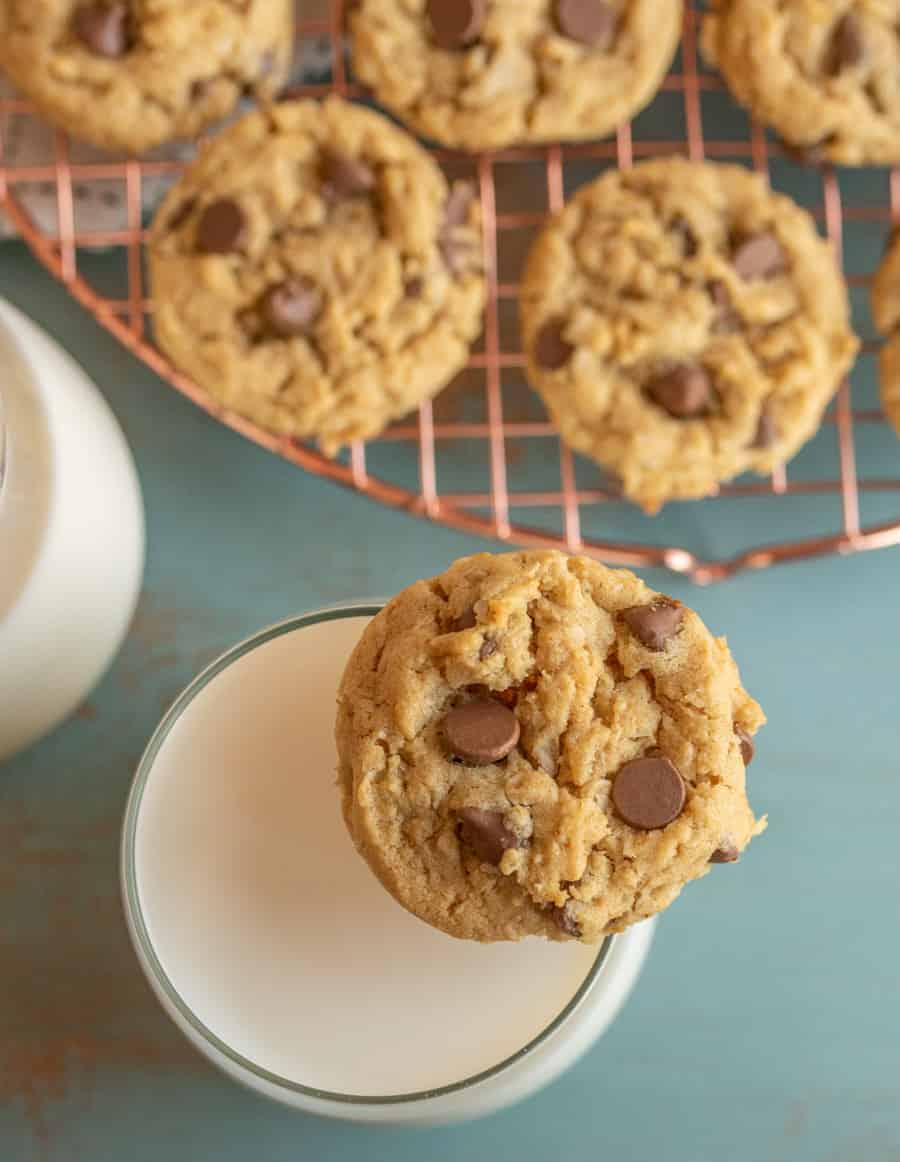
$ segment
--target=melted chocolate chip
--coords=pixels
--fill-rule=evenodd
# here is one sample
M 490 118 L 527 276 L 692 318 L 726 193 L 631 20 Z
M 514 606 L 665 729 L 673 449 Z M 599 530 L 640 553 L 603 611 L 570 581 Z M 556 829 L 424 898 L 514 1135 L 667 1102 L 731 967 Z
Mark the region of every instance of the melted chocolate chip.
M 270 288 L 261 299 L 260 312 L 268 332 L 280 338 L 289 338 L 307 333 L 321 310 L 322 296 L 314 284 L 302 277 L 292 277 Z
M 667 598 L 660 598 L 646 605 L 626 609 L 619 615 L 631 631 L 645 647 L 655 652 L 662 652 L 672 637 L 678 633 L 683 620 L 683 608 Z
M 344 199 L 365 195 L 375 187 L 375 173 L 371 166 L 359 159 L 354 158 L 338 150 L 329 150 L 322 156 L 321 173 L 326 192 L 331 198 Z
M 197 248 L 204 253 L 219 254 L 234 252 L 240 249 L 246 237 L 247 223 L 246 217 L 238 202 L 228 198 L 222 198 L 211 203 L 203 210 L 197 223 L 195 236 Z
M 502 812 L 469 807 L 458 811 L 457 816 L 458 820 L 457 829 L 460 840 L 474 852 L 478 859 L 495 866 L 499 864 L 505 851 L 524 846 L 524 841 L 506 826 L 505 818 Z
M 719 848 L 714 851 L 710 857 L 709 862 L 716 864 L 733 863 L 739 859 L 740 851 L 731 841 L 723 841 Z
M 130 16 L 128 7 L 126 3 L 103 4 L 98 3 L 83 6 L 76 9 L 72 17 L 72 30 L 85 47 L 94 55 L 114 59 L 124 56 L 131 46 Z
M 865 36 L 862 21 L 857 13 L 851 9 L 835 23 L 826 54 L 825 71 L 833 77 L 848 68 L 855 67 L 864 61 L 866 54 Z
M 606 50 L 613 44 L 618 26 L 618 13 L 602 0 L 556 0 L 555 8 L 557 26 L 564 36 L 598 50 Z
M 426 7 L 435 41 L 440 48 L 450 50 L 461 48 L 471 44 L 480 34 L 485 18 L 487 0 L 427 0 Z
M 735 723 L 734 731 L 740 742 L 740 748 L 742 757 L 745 767 L 750 765 L 755 755 L 755 745 L 751 735 L 743 728 Z
M 559 370 L 568 363 L 575 349 L 565 337 L 566 320 L 558 317 L 546 321 L 538 332 L 534 342 L 533 356 L 539 366 L 547 370 Z
M 683 218 L 679 216 L 674 219 L 671 227 L 673 232 L 677 235 L 680 240 L 683 257 L 688 258 L 692 258 L 697 254 L 699 247 L 696 237 L 688 222 Z
M 568 904 L 561 907 L 555 905 L 552 909 L 553 918 L 558 928 L 565 934 L 574 938 L 580 938 L 582 934 L 581 929 Z
M 712 385 L 709 375 L 699 363 L 684 363 L 663 372 L 647 384 L 647 392 L 651 399 L 676 419 L 696 418 L 706 412 L 713 398 Z
M 686 800 L 685 784 L 676 767 L 665 756 L 653 755 L 628 762 L 619 769 L 612 786 L 612 800 L 617 812 L 626 823 L 639 830 L 654 830 L 665 827 L 681 814 Z
M 470 608 L 452 622 L 451 627 L 451 632 L 458 632 L 476 627 L 477 619 L 474 608 Z
M 443 727 L 448 749 L 451 754 L 462 759 L 471 765 L 488 765 L 501 760 L 509 754 L 517 744 L 520 733 L 519 723 L 514 713 L 498 701 L 490 698 L 480 698 L 453 708 L 444 718 Z
M 479 660 L 483 661 L 497 653 L 499 646 L 496 640 L 492 637 L 486 636 L 483 641 L 479 651 Z

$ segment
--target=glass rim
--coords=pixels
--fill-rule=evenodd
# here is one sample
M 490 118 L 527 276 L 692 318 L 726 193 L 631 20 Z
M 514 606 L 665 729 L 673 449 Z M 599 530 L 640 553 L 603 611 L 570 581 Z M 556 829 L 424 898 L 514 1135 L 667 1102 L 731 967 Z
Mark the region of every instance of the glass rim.
M 263 1067 L 240 1053 L 209 1028 L 185 1001 L 159 959 L 149 934 L 137 884 L 136 853 L 137 825 L 144 794 L 156 758 L 177 722 L 195 699 L 219 674 L 250 652 L 283 635 L 318 624 L 355 617 L 372 617 L 384 606 L 382 601 L 335 604 L 285 619 L 246 638 L 214 660 L 194 678 L 170 706 L 153 733 L 141 757 L 129 793 L 124 817 L 121 846 L 122 891 L 129 929 L 141 963 L 166 1002 L 190 1030 L 198 1045 L 204 1044 L 234 1067 L 258 1082 L 290 1094 L 340 1106 L 379 1106 L 408 1105 L 458 1094 L 492 1079 L 512 1068 L 548 1041 L 579 1010 L 608 959 L 615 937 L 607 936 L 599 947 L 593 963 L 570 1000 L 544 1029 L 512 1054 L 496 1064 L 469 1077 L 434 1088 L 397 1094 L 360 1095 L 322 1089 L 292 1080 Z

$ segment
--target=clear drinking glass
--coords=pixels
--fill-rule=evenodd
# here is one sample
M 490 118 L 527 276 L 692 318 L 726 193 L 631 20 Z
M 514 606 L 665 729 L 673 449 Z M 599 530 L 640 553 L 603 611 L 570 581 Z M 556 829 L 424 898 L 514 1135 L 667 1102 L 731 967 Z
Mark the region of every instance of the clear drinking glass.
M 126 809 L 122 847 L 122 889 L 127 920 L 139 961 L 163 1007 L 184 1033 L 214 1064 L 251 1088 L 295 1107 L 324 1116 L 371 1122 L 444 1122 L 488 1113 L 527 1095 L 556 1077 L 590 1046 L 612 1020 L 636 979 L 649 945 L 653 925 L 643 924 L 592 949 L 529 940 L 520 945 L 481 946 L 444 937 L 401 910 L 377 882 L 346 836 L 334 781 L 334 699 L 340 675 L 359 634 L 381 605 L 364 602 L 312 612 L 264 630 L 223 655 L 193 681 L 162 719 L 140 763 Z M 493 995 L 488 1014 L 511 996 L 507 1024 L 498 1014 L 496 1027 L 471 998 L 480 991 Z M 554 975 L 566 956 L 566 992 L 542 994 L 539 974 Z M 535 1027 L 514 1026 L 533 1009 L 529 988 L 548 1011 Z M 378 1087 L 365 1088 L 365 1061 L 377 1062 Z M 448 1073 L 450 1057 L 461 1062 L 458 1077 Z

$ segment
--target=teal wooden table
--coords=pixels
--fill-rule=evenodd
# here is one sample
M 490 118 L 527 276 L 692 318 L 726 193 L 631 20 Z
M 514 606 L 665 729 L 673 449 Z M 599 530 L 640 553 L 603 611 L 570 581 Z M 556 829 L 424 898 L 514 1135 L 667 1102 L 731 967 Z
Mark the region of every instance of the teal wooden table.
M 414 1162 L 459 1159 L 617 1159 L 632 1162 L 897 1162 L 900 1157 L 900 842 L 899 552 L 826 560 L 745 577 L 705 591 L 661 575 L 648 579 L 694 604 L 711 626 L 728 634 L 749 686 L 771 715 L 749 779 L 755 808 L 770 815 L 770 830 L 743 860 L 692 887 L 663 918 L 645 975 L 615 1027 L 574 1070 L 535 1099 L 480 1123 L 436 1131 L 370 1130 L 296 1115 L 244 1092 L 209 1068 L 170 1026 L 144 984 L 125 935 L 116 883 L 120 818 L 137 757 L 163 710 L 197 670 L 223 648 L 269 622 L 324 602 L 391 592 L 486 544 L 422 523 L 300 473 L 214 424 L 125 354 L 15 244 L 0 248 L 0 291 L 43 323 L 86 366 L 113 405 L 135 450 L 147 505 L 149 550 L 145 588 L 131 633 L 113 670 L 69 724 L 0 771 L 0 1161 L 5 1162 Z M 747 512 L 759 541 L 771 536 L 769 508 Z M 709 540 L 731 538 L 710 509 Z

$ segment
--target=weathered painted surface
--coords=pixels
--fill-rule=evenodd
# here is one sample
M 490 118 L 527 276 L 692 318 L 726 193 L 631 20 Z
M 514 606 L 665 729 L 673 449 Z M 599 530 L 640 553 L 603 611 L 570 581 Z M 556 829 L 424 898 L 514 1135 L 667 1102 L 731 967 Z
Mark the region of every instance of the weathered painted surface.
M 164 707 L 205 661 L 234 640 L 288 613 L 344 598 L 386 593 L 482 544 L 383 509 L 299 473 L 215 426 L 124 354 L 15 246 L 0 250 L 0 290 L 43 322 L 85 363 L 115 407 L 134 446 L 146 494 L 150 544 L 146 587 L 132 633 L 113 669 L 71 723 L 0 771 L 0 1154 L 1 1162 L 297 1162 L 404 1162 L 408 1159 L 610 1157 L 688 1162 L 717 1158 L 738 1162 L 898 1162 L 900 1153 L 900 945 L 895 888 L 900 879 L 898 749 L 900 621 L 896 609 L 900 553 L 836 560 L 748 577 L 706 592 L 665 580 L 669 590 L 692 601 L 712 625 L 727 631 L 750 688 L 764 701 L 771 718 L 750 775 L 754 804 L 770 814 L 771 829 L 745 860 L 692 888 L 667 916 L 639 991 L 610 1035 L 567 1078 L 521 1108 L 473 1126 L 415 1133 L 368 1130 L 302 1118 L 243 1093 L 204 1064 L 169 1025 L 146 988 L 130 951 L 118 903 L 117 848 L 120 817 L 133 767 Z M 762 540 L 773 509 L 746 509 Z M 732 535 L 710 516 L 709 542 Z

